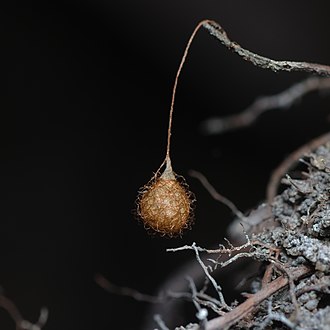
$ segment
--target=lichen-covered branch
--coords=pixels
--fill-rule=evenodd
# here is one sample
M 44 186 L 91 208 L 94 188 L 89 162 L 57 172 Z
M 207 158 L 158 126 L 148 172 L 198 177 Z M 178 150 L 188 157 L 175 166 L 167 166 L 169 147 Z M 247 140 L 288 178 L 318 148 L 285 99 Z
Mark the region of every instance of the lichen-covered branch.
M 191 246 L 187 245 L 167 251 L 176 251 L 191 250 L 198 251 L 198 262 L 210 276 L 216 265 L 222 269 L 226 266 L 234 263 L 241 258 L 252 258 L 268 266 L 261 276 L 256 276 L 251 287 L 251 291 L 242 295 L 248 299 L 236 306 L 230 305 L 230 309 L 226 313 L 207 321 L 205 330 L 226 329 L 267 329 L 276 321 L 281 323 L 287 327 L 302 330 L 315 328 L 324 330 L 328 329 L 330 319 L 329 314 L 330 306 L 319 306 L 322 297 L 330 293 L 329 283 L 330 265 L 330 197 L 329 193 L 330 177 L 330 144 L 325 141 L 323 145 L 317 144 L 308 152 L 304 161 L 306 168 L 300 179 L 292 179 L 289 175 L 282 181 L 288 187 L 272 201 L 273 226 L 264 227 L 262 231 L 255 230 L 251 238 L 245 244 L 235 247 L 230 244 L 228 249 L 221 245 L 219 249 L 206 249 L 197 247 L 195 243 Z M 209 259 L 211 266 L 200 262 L 201 258 L 199 253 L 207 253 L 218 254 L 216 259 Z M 178 328 L 179 329 L 199 329 L 197 325 Z M 222 261 L 221 257 L 225 254 L 230 255 L 228 260 Z M 268 304 L 271 298 L 273 304 Z M 214 282 L 216 277 L 212 276 Z
M 210 20 L 204 20 L 203 27 L 209 31 L 209 33 L 217 39 L 224 45 L 229 49 L 236 53 L 240 56 L 245 60 L 253 64 L 258 67 L 271 70 L 275 72 L 281 71 L 285 71 L 290 72 L 297 71 L 306 72 L 323 76 L 330 76 L 330 66 L 326 65 L 305 62 L 287 61 L 280 61 L 271 59 L 254 53 L 242 47 L 237 43 L 230 40 L 225 31 L 217 22 Z

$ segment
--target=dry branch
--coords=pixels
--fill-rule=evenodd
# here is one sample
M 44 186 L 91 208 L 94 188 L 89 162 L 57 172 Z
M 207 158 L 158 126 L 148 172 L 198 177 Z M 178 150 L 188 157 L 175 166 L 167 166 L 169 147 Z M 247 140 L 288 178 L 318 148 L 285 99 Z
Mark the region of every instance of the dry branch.
M 271 70 L 275 72 L 282 71 L 292 72 L 297 71 L 310 73 L 322 76 L 330 76 L 330 66 L 326 65 L 318 64 L 314 63 L 291 61 L 280 61 L 271 59 L 254 53 L 242 47 L 237 43 L 232 41 L 228 38 L 227 34 L 223 28 L 216 22 L 211 20 L 204 20 L 203 23 L 203 27 L 207 29 L 211 35 L 217 39 L 225 46 L 229 49 L 236 53 L 240 56 L 245 60 L 251 63 L 260 68 L 267 69 Z
M 283 275 L 271 282 L 264 288 L 248 298 L 247 300 L 225 315 L 211 320 L 207 322 L 206 330 L 210 330 L 225 329 L 236 323 L 245 317 L 250 313 L 257 307 L 266 299 L 270 297 L 275 293 L 285 287 L 289 284 L 289 278 Z M 305 266 L 301 266 L 293 269 L 291 271 L 292 280 L 298 280 L 303 277 L 310 273 L 311 269 Z

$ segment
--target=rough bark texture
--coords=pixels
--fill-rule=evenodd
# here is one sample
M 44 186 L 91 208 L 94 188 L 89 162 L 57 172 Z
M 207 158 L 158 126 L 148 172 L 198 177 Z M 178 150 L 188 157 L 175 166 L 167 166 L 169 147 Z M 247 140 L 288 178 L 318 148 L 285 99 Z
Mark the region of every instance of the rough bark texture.
M 247 290 L 241 294 L 246 298 L 243 302 L 221 307 L 221 302 L 215 303 L 216 297 L 205 296 L 204 290 L 184 297 L 190 299 L 198 308 L 197 318 L 187 325 L 181 325 L 175 329 L 208 329 L 292 329 L 305 330 L 314 329 L 325 330 L 330 328 L 330 179 L 330 141 L 309 152 L 302 155 L 301 164 L 295 176 L 287 174 L 281 179 L 285 189 L 275 197 L 271 205 L 264 204 L 245 219 L 251 218 L 254 222 L 248 229 L 250 240 L 239 248 L 232 247 L 209 250 L 198 248 L 195 244 L 172 250 L 180 251 L 188 249 L 195 250 L 198 262 L 205 259 L 204 253 L 212 254 L 217 253 L 218 257 L 214 258 L 212 263 L 204 262 L 213 278 L 223 287 L 223 277 L 233 278 L 234 274 L 228 274 L 226 266 L 230 263 L 240 265 L 237 269 L 242 279 L 247 275 L 246 270 L 249 262 L 257 270 Z M 171 329 L 175 328 L 172 322 L 185 316 L 176 314 L 184 312 L 177 300 L 172 308 L 164 306 L 164 320 Z M 167 285 L 165 292 L 178 278 L 190 273 L 190 269 L 181 270 Z M 211 302 L 217 304 L 218 316 L 213 316 L 207 303 Z M 208 317 L 199 320 L 201 305 L 209 310 Z M 201 281 L 200 273 L 194 279 L 197 287 Z M 248 262 L 243 268 L 239 261 L 247 257 Z M 212 266 L 215 258 L 217 263 L 217 267 Z M 259 217 L 259 221 L 254 221 Z

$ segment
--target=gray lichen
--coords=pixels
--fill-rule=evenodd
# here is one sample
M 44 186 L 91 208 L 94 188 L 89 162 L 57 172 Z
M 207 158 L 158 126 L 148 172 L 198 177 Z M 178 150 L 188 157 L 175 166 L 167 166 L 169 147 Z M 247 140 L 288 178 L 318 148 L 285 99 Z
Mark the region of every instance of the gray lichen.
M 236 248 L 227 241 L 229 249 L 222 245 L 217 250 L 207 250 L 194 245 L 169 250 L 194 250 L 207 275 L 211 278 L 214 262 L 221 270 L 228 265 L 238 261 L 242 257 L 256 260 L 261 267 L 259 272 L 251 279 L 249 289 L 245 294 L 246 300 L 240 304 L 231 304 L 222 315 L 207 323 L 207 319 L 203 319 L 207 324 L 190 324 L 177 330 L 223 329 L 240 330 L 244 329 L 259 330 L 279 329 L 312 330 L 330 330 L 330 324 L 330 142 L 305 155 L 302 163 L 303 169 L 295 172 L 295 176 L 289 173 L 281 180 L 286 187 L 273 201 L 271 205 L 264 204 L 257 209 L 255 219 L 260 218 L 261 222 L 253 221 L 248 224 L 249 216 L 244 224 L 246 242 Z M 224 262 L 215 261 L 207 266 L 201 262 L 199 252 L 229 254 L 229 259 Z M 195 300 L 195 305 L 199 305 L 205 299 L 213 304 L 217 299 L 203 296 L 203 300 Z M 217 306 L 224 306 L 223 302 L 217 300 Z M 213 287 L 220 288 L 216 281 Z M 299 270 L 300 276 L 295 275 Z
M 330 142 L 307 155 L 304 160 L 306 167 L 301 173 L 300 177 L 294 179 L 287 175 L 281 182 L 288 186 L 281 194 L 276 197 L 272 205 L 272 212 L 274 217 L 275 227 L 266 229 L 261 233 L 254 234 L 256 238 L 280 248 L 282 258 L 293 267 L 303 264 L 311 266 L 313 270 L 312 274 L 295 284 L 295 293 L 297 297 L 298 311 L 295 307 L 287 289 L 272 296 L 272 307 L 270 313 L 269 305 L 266 301 L 261 305 L 250 327 L 243 326 L 243 324 L 237 324 L 237 329 L 247 328 L 252 329 L 259 329 L 263 324 L 262 329 L 283 329 L 292 328 L 301 330 L 314 329 L 323 330 L 330 329 L 330 306 L 320 307 L 320 300 L 325 296 L 329 298 L 330 290 L 330 166 Z M 276 311 L 278 319 L 274 317 Z
M 280 225 L 277 230 L 273 235 L 274 241 L 277 246 L 282 246 L 288 255 L 295 258 L 302 257 L 314 265 L 316 270 L 322 271 L 326 273 L 330 273 L 330 203 L 329 199 L 330 193 L 330 175 L 329 171 L 330 159 L 330 144 L 319 148 L 314 152 L 307 156 L 307 160 L 309 160 L 309 165 L 306 172 L 303 172 L 303 178 L 299 179 L 292 179 L 288 177 L 282 181 L 289 186 L 283 193 L 277 196 L 273 204 L 273 213 L 276 222 Z

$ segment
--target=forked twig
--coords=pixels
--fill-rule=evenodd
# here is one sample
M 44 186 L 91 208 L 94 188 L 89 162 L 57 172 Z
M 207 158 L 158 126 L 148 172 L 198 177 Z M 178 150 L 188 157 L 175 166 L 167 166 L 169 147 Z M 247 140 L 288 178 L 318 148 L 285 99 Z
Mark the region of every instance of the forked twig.
M 200 330 L 205 330 L 205 327 L 207 323 L 208 310 L 206 308 L 202 308 L 197 298 L 198 293 L 194 282 L 192 278 L 188 276 L 187 278 L 192 295 L 192 300 L 197 310 L 197 311 L 196 315 L 200 322 Z
M 47 321 L 48 317 L 48 310 L 47 308 L 43 308 L 41 309 L 39 318 L 37 322 L 33 324 L 33 323 L 24 319 L 17 307 L 10 299 L 1 294 L 0 297 L 0 307 L 4 309 L 10 316 L 15 323 L 16 327 L 16 330 L 41 330 L 45 325 Z
M 198 261 L 202 268 L 205 274 L 210 281 L 214 287 L 217 293 L 218 293 L 219 299 L 221 306 L 227 310 L 230 310 L 230 308 L 225 301 L 222 291 L 222 289 L 221 287 L 210 274 L 207 268 L 200 258 L 198 250 L 195 243 L 193 243 L 192 246 L 193 250 L 194 249 L 197 261 Z
M 256 249 L 249 252 L 241 252 L 233 256 L 225 262 L 219 264 L 224 267 L 241 257 L 256 258 L 254 259 L 266 260 L 272 264 L 281 271 L 283 275 L 261 287 L 259 291 L 253 294 L 249 294 L 246 301 L 234 308 L 228 309 L 228 312 L 219 317 L 211 320 L 206 323 L 205 330 L 211 330 L 227 328 L 241 320 L 249 314 L 266 299 L 270 297 L 275 293 L 288 285 L 292 302 L 296 309 L 296 313 L 298 313 L 298 304 L 295 291 L 294 281 L 295 281 L 307 275 L 311 272 L 311 268 L 304 266 L 294 267 L 290 268 L 283 265 L 275 258 L 270 255 L 275 252 L 275 257 L 278 256 L 279 250 L 257 240 L 253 241 L 248 240 L 247 243 L 237 247 L 232 247 L 228 250 L 233 250 L 238 251 L 247 247 L 255 248 Z M 224 251 L 228 252 L 227 249 L 209 250 L 198 247 L 194 243 L 190 246 L 186 245 L 178 248 L 171 249 L 167 249 L 168 252 L 175 252 L 189 249 L 195 251 L 196 258 L 202 267 L 205 274 L 218 292 L 221 298 L 222 295 L 221 288 L 210 274 L 206 265 L 200 259 L 199 252 L 203 251 L 209 253 L 224 253 Z M 269 252 L 258 251 L 257 245 L 259 245 L 261 249 L 266 248 Z
M 216 249 L 208 249 L 197 246 L 194 242 L 192 245 L 185 245 L 180 247 L 174 248 L 169 248 L 165 250 L 168 252 L 174 252 L 186 250 L 192 250 L 200 252 L 205 252 L 211 254 L 226 254 L 230 255 L 234 252 L 240 251 L 248 247 L 253 247 L 251 246 L 255 243 L 250 241 L 249 237 L 246 235 L 247 242 L 246 243 L 239 246 L 227 248 L 223 245 L 220 245 L 220 247 Z
M 263 322 L 260 325 L 258 329 L 258 330 L 262 330 L 265 329 L 268 324 L 272 321 L 277 321 L 282 323 L 288 327 L 290 329 L 295 329 L 295 324 L 288 319 L 284 314 L 280 313 L 276 313 L 272 311 L 272 299 L 269 299 L 268 304 L 268 312 L 267 316 Z

